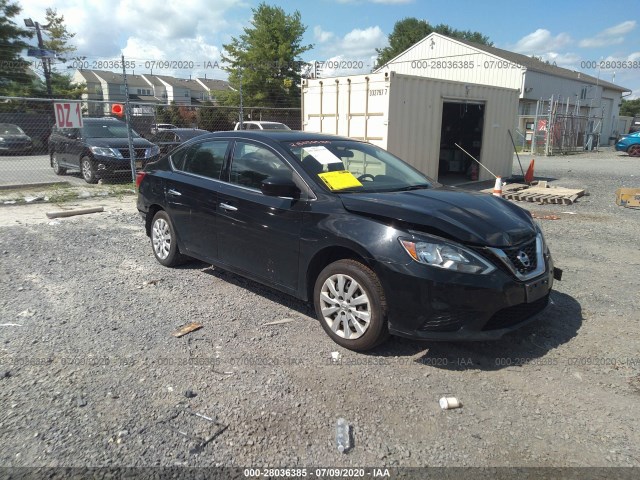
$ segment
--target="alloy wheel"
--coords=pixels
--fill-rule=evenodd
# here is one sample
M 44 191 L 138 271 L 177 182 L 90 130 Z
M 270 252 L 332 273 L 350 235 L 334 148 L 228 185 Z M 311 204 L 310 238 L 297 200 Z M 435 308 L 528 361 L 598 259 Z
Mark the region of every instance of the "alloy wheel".
M 155 222 L 152 229 L 152 241 L 154 250 L 159 259 L 163 260 L 167 258 L 170 252 L 172 238 L 171 237 L 171 233 L 169 225 L 164 219 L 158 218 Z
M 351 276 L 343 274 L 335 274 L 326 279 L 320 291 L 320 306 L 324 320 L 332 331 L 338 336 L 347 340 L 355 340 L 365 334 L 369 326 L 371 318 L 371 302 L 362 286 Z

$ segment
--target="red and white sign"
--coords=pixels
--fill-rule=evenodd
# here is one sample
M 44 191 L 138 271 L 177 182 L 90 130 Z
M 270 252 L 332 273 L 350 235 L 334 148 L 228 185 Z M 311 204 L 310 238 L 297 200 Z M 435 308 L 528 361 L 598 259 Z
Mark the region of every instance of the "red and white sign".
M 82 111 L 81 102 L 54 102 L 54 110 L 56 121 L 56 128 L 82 128 L 83 124 L 82 117 Z

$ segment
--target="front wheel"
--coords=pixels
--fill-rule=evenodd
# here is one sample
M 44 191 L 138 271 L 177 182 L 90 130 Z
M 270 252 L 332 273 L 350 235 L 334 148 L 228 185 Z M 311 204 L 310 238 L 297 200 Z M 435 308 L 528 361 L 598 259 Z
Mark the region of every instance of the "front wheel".
M 640 157 L 640 145 L 633 145 L 628 148 L 628 155 L 634 157 Z
M 323 328 L 333 341 L 348 349 L 358 351 L 366 351 L 383 342 L 388 336 L 386 313 L 386 301 L 383 289 L 376 274 L 366 266 L 355 260 L 345 259 L 334 262 L 323 269 L 316 281 L 314 291 L 314 304 L 317 316 Z
M 58 160 L 58 156 L 55 152 L 51 152 L 51 163 L 53 170 L 56 175 L 64 175 L 66 172 L 66 168 L 61 167 Z
M 155 215 L 152 221 L 150 236 L 154 255 L 158 262 L 167 267 L 173 267 L 184 263 L 186 259 L 179 251 L 175 231 L 169 216 L 164 210 L 159 210 Z
M 87 183 L 94 184 L 98 182 L 98 179 L 96 175 L 95 166 L 93 161 L 88 157 L 86 156 L 81 159 L 81 169 L 82 175 L 84 179 Z

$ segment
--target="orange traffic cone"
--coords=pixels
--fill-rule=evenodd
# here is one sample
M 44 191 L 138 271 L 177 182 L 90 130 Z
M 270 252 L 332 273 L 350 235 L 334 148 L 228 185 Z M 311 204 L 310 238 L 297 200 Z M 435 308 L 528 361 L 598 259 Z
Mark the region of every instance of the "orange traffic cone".
M 524 178 L 525 183 L 529 184 L 533 181 L 534 177 L 534 165 L 535 161 L 536 160 L 532 159 L 529 166 Z
M 502 179 L 499 175 L 496 179 L 495 185 L 493 191 L 493 195 L 496 196 L 501 197 L 502 195 Z

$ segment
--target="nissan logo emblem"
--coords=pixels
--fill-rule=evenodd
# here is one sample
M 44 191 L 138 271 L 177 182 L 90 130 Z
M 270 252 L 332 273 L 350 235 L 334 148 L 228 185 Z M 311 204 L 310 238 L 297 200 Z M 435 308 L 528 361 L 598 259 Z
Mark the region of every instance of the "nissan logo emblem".
M 522 266 L 526 268 L 530 267 L 531 263 L 531 262 L 527 254 L 523 251 L 519 251 L 517 255 L 518 262 L 519 261 L 522 265 Z

